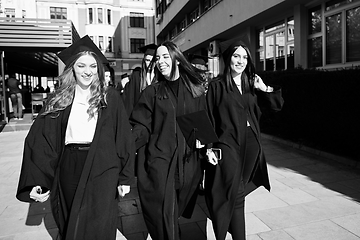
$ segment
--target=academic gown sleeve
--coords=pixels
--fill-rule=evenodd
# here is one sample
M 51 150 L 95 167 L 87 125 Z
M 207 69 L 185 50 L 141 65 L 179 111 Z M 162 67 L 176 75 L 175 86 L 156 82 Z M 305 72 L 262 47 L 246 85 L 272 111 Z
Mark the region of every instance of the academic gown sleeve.
M 119 177 L 119 185 L 130 185 L 134 180 L 135 149 L 135 145 L 131 130 L 131 126 L 129 122 L 128 114 L 127 114 L 122 98 L 115 94 L 116 98 L 118 109 L 116 117 L 117 118 L 116 123 L 117 121 L 116 132 L 116 150 L 118 155 L 121 160 L 121 163 Z
M 25 140 L 24 145 L 23 158 L 18 187 L 16 196 L 18 200 L 26 202 L 32 201 L 29 196 L 30 191 L 34 186 L 38 185 L 47 189 L 51 189 L 56 167 L 57 166 L 60 153 L 59 149 L 61 148 L 61 135 L 60 131 L 61 127 L 60 117 L 56 118 L 52 118 L 49 116 L 42 116 L 43 109 L 39 114 L 31 127 L 29 132 Z
M 139 98 L 141 93 L 140 90 L 141 72 L 139 71 L 135 71 L 129 76 L 129 81 L 126 85 L 123 92 L 122 96 L 124 103 L 124 105 L 129 116 L 130 116 L 131 113 Z
M 138 149 L 143 146 L 148 142 L 150 136 L 152 120 L 152 116 L 154 103 L 153 101 L 155 97 L 154 87 L 150 87 L 145 89 L 142 94 L 139 100 L 135 106 L 130 118 L 130 122 L 133 127 L 133 135 L 135 139 L 136 149 Z

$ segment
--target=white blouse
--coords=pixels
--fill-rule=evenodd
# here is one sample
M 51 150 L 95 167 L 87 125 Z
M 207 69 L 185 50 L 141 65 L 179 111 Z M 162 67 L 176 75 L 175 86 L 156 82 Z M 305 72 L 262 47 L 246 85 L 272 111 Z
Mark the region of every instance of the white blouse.
M 90 120 L 87 111 L 88 107 L 89 109 L 88 98 L 89 95 L 87 91 L 81 90 L 79 86 L 76 86 L 75 94 L 70 114 L 66 131 L 65 138 L 65 144 L 76 143 L 91 143 L 93 139 L 97 122 L 98 116 L 97 111 L 95 114 Z
M 238 76 L 234 78 L 234 81 L 241 94 L 242 94 L 241 81 L 241 74 L 238 75 Z M 250 125 L 249 121 L 247 121 L 247 127 L 251 126 Z

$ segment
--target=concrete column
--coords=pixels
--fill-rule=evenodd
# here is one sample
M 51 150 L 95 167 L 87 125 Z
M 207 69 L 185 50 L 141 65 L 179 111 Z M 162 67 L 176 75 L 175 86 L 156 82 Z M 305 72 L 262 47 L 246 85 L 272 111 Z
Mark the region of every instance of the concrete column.
M 294 33 L 295 37 L 294 42 L 294 47 L 295 51 L 294 56 L 294 66 L 296 67 L 300 66 L 305 69 L 308 65 L 307 64 L 308 55 L 307 46 L 307 39 L 308 35 L 307 26 L 308 21 L 307 14 L 307 10 L 304 5 L 295 5 L 294 8 Z

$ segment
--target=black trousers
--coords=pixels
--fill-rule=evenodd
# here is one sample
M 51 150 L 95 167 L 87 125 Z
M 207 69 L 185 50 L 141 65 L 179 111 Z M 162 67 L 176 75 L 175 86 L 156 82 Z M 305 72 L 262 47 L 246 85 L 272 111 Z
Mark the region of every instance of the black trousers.
M 255 167 L 257 158 L 260 148 L 259 144 L 254 133 L 251 128 L 252 127 L 247 127 L 246 146 L 243 173 L 242 180 L 243 178 L 243 183 L 240 183 L 240 187 L 236 199 L 235 206 L 231 220 L 229 230 L 232 235 L 233 240 L 246 240 L 245 223 L 245 216 L 244 212 L 245 200 L 245 187 L 247 183 L 251 180 L 250 178 L 253 171 Z
M 68 212 L 70 212 L 75 193 L 81 176 L 88 152 L 89 146 L 88 144 L 67 144 L 65 148 L 60 167 L 60 184 L 65 200 Z

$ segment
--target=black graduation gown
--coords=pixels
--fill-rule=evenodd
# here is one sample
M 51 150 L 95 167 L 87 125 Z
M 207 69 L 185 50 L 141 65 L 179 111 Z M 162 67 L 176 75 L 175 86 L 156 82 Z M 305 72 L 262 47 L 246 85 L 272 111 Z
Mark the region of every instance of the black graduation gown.
M 149 232 L 152 238 L 158 240 L 174 240 L 178 239 L 178 217 L 184 215 L 185 207 L 188 218 L 192 213 L 194 205 L 189 203 L 199 185 L 202 175 L 198 150 L 189 148 L 186 143 L 183 135 L 176 121 L 176 116 L 201 110 L 206 109 L 205 95 L 195 98 L 185 87 L 182 79 L 180 77 L 178 101 L 165 81 L 159 82 L 148 87 L 143 91 L 138 103 L 135 107 L 130 118 L 130 122 L 134 126 L 133 133 L 135 137 L 137 148 L 146 143 L 146 151 L 144 156 L 139 157 L 138 170 L 137 174 L 139 194 L 142 206 L 144 218 Z M 180 188 L 177 194 L 175 190 L 175 172 L 178 168 L 179 174 Z M 186 153 L 191 153 L 185 157 Z
M 122 94 L 122 95 L 124 102 L 125 107 L 129 116 L 140 97 L 141 93 L 141 71 L 139 70 L 135 70 L 131 75 L 129 78 L 129 82 L 126 85 Z
M 260 142 L 260 130 L 259 123 L 261 112 L 257 102 L 257 96 L 250 94 L 248 99 L 249 115 L 243 104 L 244 102 L 239 91 L 235 86 L 233 90 L 227 90 L 225 81 L 221 79 L 210 82 L 207 94 L 207 106 L 209 115 L 219 139 L 219 142 L 213 144 L 213 147 L 222 149 L 222 158 L 216 166 L 208 164 L 205 173 L 205 183 L 206 201 L 213 224 L 216 239 L 225 239 L 234 207 L 237 194 L 240 187 L 244 188 L 245 192 L 248 193 L 258 187 L 263 186 L 270 191 L 270 186 L 264 152 Z M 260 149 L 257 159 L 257 163 L 255 167 L 252 183 L 245 184 L 241 182 L 242 176 L 242 166 L 244 157 L 246 138 L 247 121 L 249 121 L 252 129 L 255 133 Z
M 131 132 L 131 127 L 121 98 L 117 91 L 111 88 L 107 96 L 107 105 L 102 107 L 99 113 L 95 133 L 84 167 L 75 196 L 71 212 L 67 213 L 62 193 L 59 187 L 58 171 L 59 161 L 64 148 L 65 132 L 71 106 L 60 112 L 58 118 L 49 115 L 43 116 L 39 114 L 32 126 L 25 140 L 22 167 L 16 197 L 21 201 L 30 202 L 29 193 L 32 187 L 36 185 L 51 189 L 50 198 L 53 215 L 63 239 L 69 240 L 110 239 L 116 239 L 118 191 L 117 186 L 121 184 L 130 185 L 134 180 L 134 173 L 133 168 L 135 153 L 135 147 Z M 63 231 L 67 220 L 68 221 L 68 229 L 65 237 Z

